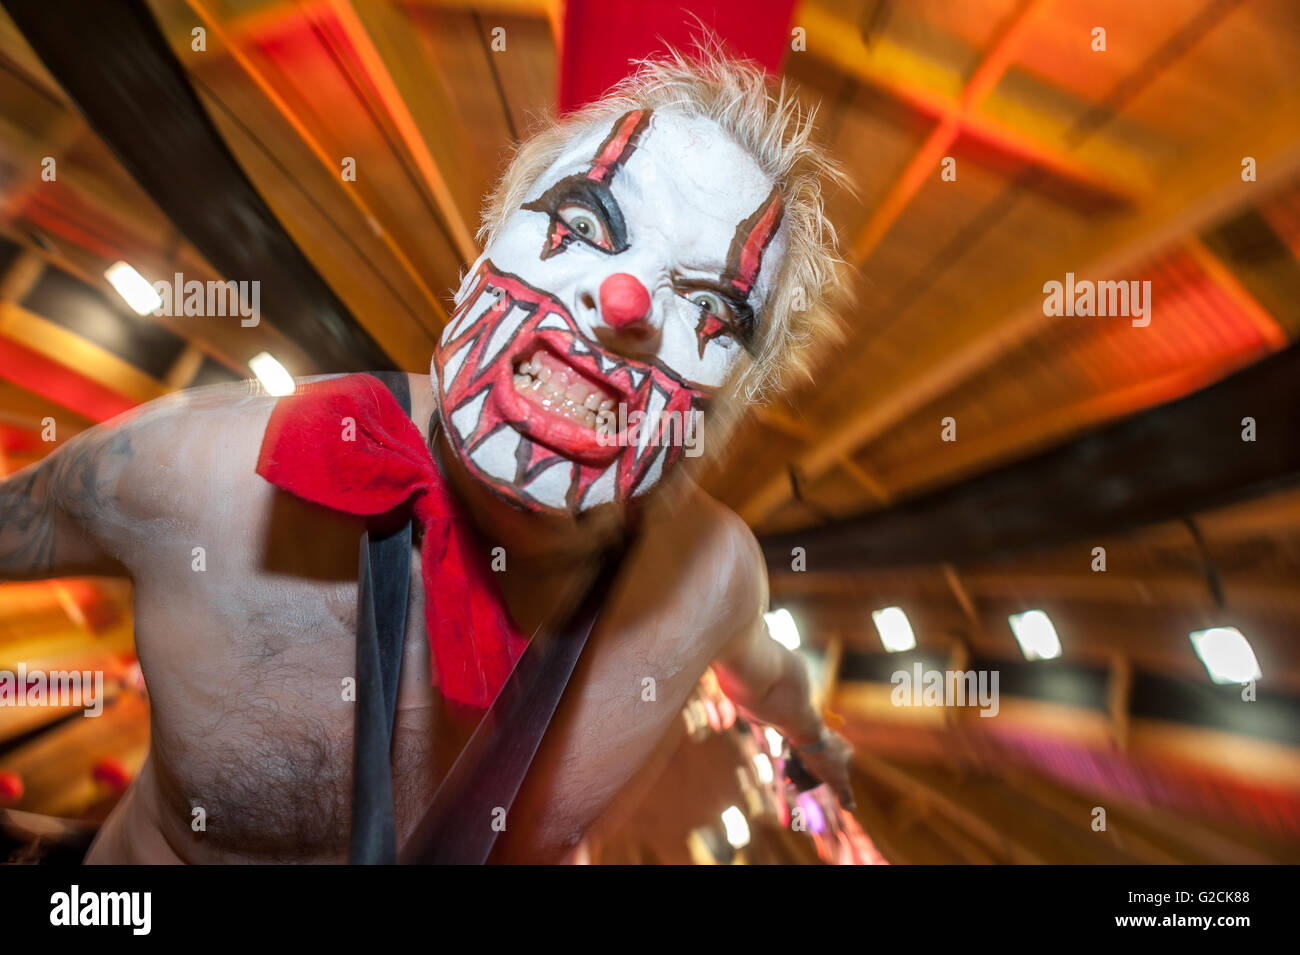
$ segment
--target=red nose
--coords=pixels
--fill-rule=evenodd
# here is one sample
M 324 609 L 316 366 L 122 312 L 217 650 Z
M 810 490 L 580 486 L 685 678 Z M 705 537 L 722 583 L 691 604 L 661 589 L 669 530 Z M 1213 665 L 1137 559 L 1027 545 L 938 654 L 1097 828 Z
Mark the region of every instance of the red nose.
M 645 323 L 651 308 L 650 296 L 643 284 L 635 277 L 626 273 L 617 273 L 607 277 L 602 283 L 599 290 L 601 314 L 605 323 L 616 330 L 630 330 Z

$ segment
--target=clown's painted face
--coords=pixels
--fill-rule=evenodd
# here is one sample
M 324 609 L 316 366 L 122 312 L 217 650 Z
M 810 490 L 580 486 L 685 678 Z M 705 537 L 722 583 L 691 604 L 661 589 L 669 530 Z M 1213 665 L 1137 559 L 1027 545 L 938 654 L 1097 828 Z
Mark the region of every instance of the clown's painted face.
M 466 278 L 432 363 L 440 409 L 449 443 L 470 473 L 513 504 L 530 510 L 573 515 L 610 502 L 623 503 L 651 489 L 692 445 L 696 425 L 710 398 L 745 359 L 785 249 L 780 193 L 751 157 L 713 122 L 672 111 L 637 111 L 576 136 L 558 160 L 536 181 L 523 205 L 512 212 Z

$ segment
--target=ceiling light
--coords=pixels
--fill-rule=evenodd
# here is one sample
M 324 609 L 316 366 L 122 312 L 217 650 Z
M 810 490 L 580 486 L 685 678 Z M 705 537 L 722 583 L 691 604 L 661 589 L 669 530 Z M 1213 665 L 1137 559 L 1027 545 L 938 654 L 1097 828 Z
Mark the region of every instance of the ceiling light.
M 1047 614 L 1041 610 L 1031 610 L 1009 616 L 1009 623 L 1026 659 L 1031 660 L 1046 660 L 1061 657 L 1062 647 L 1055 628 Z
M 250 367 L 267 392 L 274 396 L 282 396 L 292 394 L 296 388 L 292 377 L 279 361 L 266 352 L 261 352 L 249 361 Z
M 134 267 L 124 261 L 117 261 L 104 272 L 104 276 L 119 294 L 136 313 L 142 316 L 150 314 L 162 308 L 163 302 L 154 287 Z
M 783 608 L 764 614 L 770 637 L 791 651 L 800 647 L 800 636 L 796 623 L 788 610 Z
M 1217 684 L 1245 684 L 1261 678 L 1262 674 L 1250 644 L 1243 634 L 1235 627 L 1217 627 L 1189 633 L 1189 637 L 1197 655 L 1205 666 L 1212 681 Z
M 750 831 L 746 819 L 739 808 L 733 805 L 727 808 L 722 814 L 722 819 L 728 841 L 733 848 L 738 849 L 742 848 L 750 842 Z
M 895 606 L 872 612 L 872 618 L 887 652 L 902 652 L 914 649 L 916 645 L 916 640 L 910 623 L 904 611 L 899 607 Z
M 772 757 L 779 757 L 783 750 L 784 741 L 780 733 L 772 727 L 765 727 L 763 732 L 766 741 L 768 745 L 769 753 Z

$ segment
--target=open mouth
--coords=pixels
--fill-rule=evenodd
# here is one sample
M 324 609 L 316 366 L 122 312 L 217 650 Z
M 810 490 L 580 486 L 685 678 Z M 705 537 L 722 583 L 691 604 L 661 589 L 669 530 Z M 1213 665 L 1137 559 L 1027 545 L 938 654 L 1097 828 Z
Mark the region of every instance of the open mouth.
M 606 370 L 623 367 L 565 330 L 549 329 L 529 335 L 499 362 L 491 401 L 504 420 L 527 439 L 571 460 L 605 467 L 620 451 L 619 415 L 620 404 L 628 401 L 627 392 Z
M 471 472 L 505 497 L 526 506 L 570 513 L 632 498 L 655 484 L 664 470 L 682 454 L 680 443 L 661 439 L 666 415 L 684 422 L 708 396 L 655 364 L 611 353 L 580 333 L 561 301 L 486 262 L 443 338 L 438 369 L 441 406 L 448 433 Z
M 528 401 L 554 414 L 559 415 L 598 433 L 611 434 L 613 429 L 615 396 L 546 349 L 538 348 L 515 366 L 512 382 L 515 390 Z

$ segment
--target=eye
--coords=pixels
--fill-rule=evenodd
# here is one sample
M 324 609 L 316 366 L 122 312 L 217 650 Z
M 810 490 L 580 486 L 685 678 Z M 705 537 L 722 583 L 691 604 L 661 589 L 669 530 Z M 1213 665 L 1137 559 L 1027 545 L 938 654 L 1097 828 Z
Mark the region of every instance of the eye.
M 609 232 L 601 215 L 583 204 L 572 202 L 560 205 L 556 210 L 556 215 L 571 231 L 590 243 L 602 249 L 611 250 L 612 246 L 609 236 Z
M 702 311 L 715 317 L 724 322 L 730 323 L 734 318 L 733 310 L 730 304 L 721 296 L 716 293 L 704 290 L 697 290 L 687 293 L 688 300 Z

